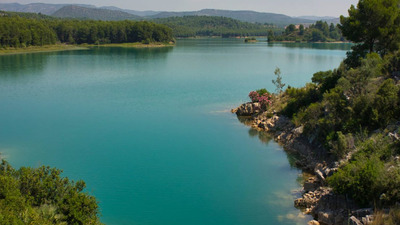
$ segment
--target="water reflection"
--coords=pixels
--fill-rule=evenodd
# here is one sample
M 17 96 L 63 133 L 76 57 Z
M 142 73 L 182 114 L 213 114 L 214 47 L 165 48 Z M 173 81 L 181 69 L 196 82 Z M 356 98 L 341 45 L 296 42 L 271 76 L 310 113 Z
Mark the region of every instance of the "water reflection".
M 280 46 L 278 47 L 295 48 L 301 48 L 318 49 L 337 50 L 350 50 L 353 45 L 352 43 L 302 43 L 277 42 L 273 43 L 268 43 L 268 46 L 271 47 Z
M 83 67 L 88 69 L 93 68 L 102 68 L 105 70 L 112 72 L 112 69 L 117 70 L 121 67 L 121 64 L 127 68 L 133 67 L 137 69 L 146 68 L 151 64 L 157 62 L 157 66 L 161 65 L 160 63 L 164 62 L 168 55 L 173 49 L 173 47 L 147 48 L 130 48 L 108 47 L 95 47 L 90 49 L 82 50 L 51 52 L 20 54 L 0 56 L 0 79 L 10 79 L 15 80 L 16 78 L 42 76 L 46 70 L 60 70 L 60 72 L 67 72 L 74 69 L 71 67 Z M 88 59 L 87 55 L 91 55 L 90 60 Z
M 7 77 L 12 78 L 21 77 L 30 74 L 41 74 L 36 72 L 42 71 L 44 67 L 45 69 L 47 62 L 47 58 L 53 53 L 46 53 L 48 54 L 40 53 L 34 54 L 22 54 L 10 55 L 0 56 L 0 78 L 5 78 Z
M 250 127 L 248 131 L 249 136 L 253 138 L 256 137 L 263 143 L 268 144 L 269 142 L 274 140 L 274 136 L 262 130 L 259 130 L 252 127 L 251 126 L 253 122 L 252 117 L 238 116 L 238 120 L 243 124 Z M 299 155 L 294 152 L 285 152 L 287 153 L 286 155 L 289 163 L 292 168 L 298 168 L 297 163 L 301 158 L 300 155 Z
M 159 58 L 166 58 L 166 57 L 173 49 L 172 45 L 171 47 L 166 47 L 144 48 L 140 48 L 118 47 L 96 47 L 90 48 L 87 52 L 87 54 L 94 55 L 105 55 L 109 56 L 128 57 L 133 57 L 138 60 L 153 60 Z

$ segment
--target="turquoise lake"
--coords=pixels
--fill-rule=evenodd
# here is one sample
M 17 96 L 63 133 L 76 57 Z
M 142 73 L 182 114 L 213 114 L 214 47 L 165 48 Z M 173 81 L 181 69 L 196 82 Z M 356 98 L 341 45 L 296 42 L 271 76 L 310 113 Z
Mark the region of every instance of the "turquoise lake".
M 248 44 L 236 39 L 201 39 L 196 40 L 178 40 L 176 47 L 150 49 L 100 48 L 85 50 L 0 56 L 0 153 L 15 167 L 49 165 L 62 169 L 65 175 L 75 180 L 82 179 L 87 183 L 87 191 L 98 199 L 101 210 L 101 219 L 105 224 L 164 225 L 227 225 L 306 224 L 309 218 L 293 207 L 293 201 L 298 194 L 301 171 L 289 165 L 290 158 L 280 146 L 264 135 L 240 123 L 229 110 L 248 100 L 247 96 L 250 91 L 264 87 L 273 91 L 274 69 L 281 68 L 284 84 L 299 87 L 310 81 L 314 72 L 336 68 L 343 59 L 350 45 L 346 44 L 270 44 L 263 42 Z

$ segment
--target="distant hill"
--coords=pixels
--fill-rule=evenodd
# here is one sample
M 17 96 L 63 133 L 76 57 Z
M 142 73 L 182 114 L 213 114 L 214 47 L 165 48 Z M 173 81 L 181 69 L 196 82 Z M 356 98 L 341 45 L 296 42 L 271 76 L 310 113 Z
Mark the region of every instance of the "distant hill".
M 52 16 L 62 18 L 73 18 L 82 19 L 105 20 L 116 21 L 119 20 L 140 20 L 143 18 L 142 17 L 124 12 L 115 10 L 102 9 L 96 8 L 89 8 L 73 5 L 68 5 L 70 6 L 65 6 L 61 8 L 52 14 Z
M 0 16 L 5 17 L 13 17 L 17 16 L 22 18 L 31 19 L 39 19 L 37 20 L 44 19 L 53 19 L 55 18 L 44 14 L 33 13 L 17 12 L 1 11 L 0 9 Z
M 265 13 L 252 11 L 240 11 L 224 10 L 208 9 L 204 9 L 199 11 L 177 12 L 162 12 L 158 14 L 149 17 L 154 18 L 181 17 L 184 16 L 219 16 L 231 18 L 239 20 L 245 22 L 256 23 L 260 23 L 264 24 L 265 23 L 274 24 L 280 26 L 285 26 L 289 24 L 310 23 L 316 22 L 314 20 L 310 20 L 306 19 L 290 17 L 282 14 L 269 13 Z
M 327 16 L 323 17 L 313 16 L 299 16 L 301 17 L 296 17 L 294 18 L 305 19 L 316 21 L 325 21 L 329 24 L 332 23 L 336 24 L 340 23 L 340 18 L 336 17 L 331 17 Z
M 69 5 L 71 4 L 53 4 L 37 3 L 25 4 L 27 5 L 16 3 L 0 3 L 0 10 L 6 11 L 21 12 L 36 13 L 40 13 L 48 15 L 50 15 L 54 13 L 58 10 L 65 6 Z M 75 5 L 88 8 L 95 8 L 95 6 L 89 5 L 79 4 L 75 4 Z
M 172 29 L 175 36 L 178 37 L 211 36 L 232 37 L 239 37 L 252 36 L 267 36 L 269 30 L 276 30 L 273 27 L 259 24 L 244 22 L 230 18 L 217 16 L 184 16 L 182 17 L 172 17 L 153 19 L 152 21 L 157 23 L 166 25 Z
M 156 14 L 160 13 L 160 11 L 153 11 L 149 10 L 145 11 L 139 11 L 126 9 L 122 9 L 117 7 L 111 6 L 104 6 L 99 8 L 104 9 L 120 11 L 128 13 L 139 16 L 143 17 L 152 16 Z
M 0 10 L 20 12 L 28 12 L 39 13 L 61 17 L 80 18 L 85 18 L 105 20 L 145 19 L 150 19 L 174 17 L 193 16 L 214 16 L 225 17 L 239 20 L 245 22 L 266 24 L 273 24 L 282 27 L 292 24 L 311 24 L 318 20 L 326 21 L 329 23 L 338 23 L 340 19 L 329 17 L 316 17 L 312 16 L 292 17 L 286 15 L 273 13 L 260 12 L 240 10 L 239 11 L 229 10 L 205 9 L 197 11 L 168 12 L 150 11 L 139 11 L 126 9 L 122 9 L 117 7 L 111 6 L 98 7 L 91 5 L 73 4 L 72 6 L 69 4 L 56 4 L 34 3 L 24 5 L 16 3 L 0 3 Z

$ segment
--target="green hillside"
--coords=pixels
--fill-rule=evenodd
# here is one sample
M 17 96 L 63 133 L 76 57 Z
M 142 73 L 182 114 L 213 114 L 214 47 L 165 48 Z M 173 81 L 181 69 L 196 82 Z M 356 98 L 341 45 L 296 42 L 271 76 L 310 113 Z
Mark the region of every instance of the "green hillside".
M 173 17 L 156 19 L 152 20 L 157 23 L 166 25 L 172 29 L 175 36 L 180 37 L 213 36 L 229 37 L 244 36 L 265 36 L 268 34 L 268 30 L 273 28 L 272 26 L 242 22 L 238 20 L 233 19 L 224 17 L 206 16 L 186 16 L 182 17 Z
M 72 5 L 68 5 L 70 6 L 65 6 L 53 13 L 52 16 L 62 18 L 68 18 L 85 19 L 100 20 L 107 21 L 130 20 L 138 20 L 142 19 L 141 17 L 121 11 L 104 9 L 94 8 L 89 8 L 78 6 Z

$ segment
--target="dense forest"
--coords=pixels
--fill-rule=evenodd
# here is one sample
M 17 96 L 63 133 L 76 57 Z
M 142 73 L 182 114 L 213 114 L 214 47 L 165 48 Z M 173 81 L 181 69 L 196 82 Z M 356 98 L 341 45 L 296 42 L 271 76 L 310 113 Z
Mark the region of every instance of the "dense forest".
M 250 36 L 267 36 L 268 32 L 267 28 L 274 29 L 272 25 L 255 24 L 224 17 L 204 16 L 184 16 L 182 17 L 172 17 L 156 19 L 153 20 L 154 22 L 166 25 L 172 29 L 175 36 L 178 37 L 211 36 L 228 37 L 234 37 L 241 36 L 239 37 Z
M 45 225 L 56 224 L 60 225 L 65 224 L 72 224 L 76 225 L 83 224 L 90 224 L 94 225 L 99 224 L 99 212 L 96 199 L 83 191 L 86 184 L 82 181 L 73 182 L 66 178 L 61 177 L 61 171 L 57 169 L 42 166 L 36 169 L 27 167 L 23 167 L 18 170 L 13 169 L 4 159 L 0 164 L 0 224 L 10 224 L 17 225 L 30 224 Z
M 296 126 L 304 128 L 304 134 L 313 145 L 321 147 L 315 148 L 315 157 L 327 157 L 339 163 L 338 171 L 327 179 L 328 183 L 336 193 L 343 194 L 354 200 L 362 207 L 372 207 L 378 209 L 396 206 L 400 201 L 400 48 L 400 11 L 397 0 L 380 1 L 376 0 L 360 0 L 357 7 L 353 6 L 349 9 L 349 17 L 341 17 L 340 31 L 345 38 L 355 43 L 347 57 L 337 69 L 315 73 L 312 78 L 312 82 L 301 88 L 289 87 L 276 96 L 274 102 L 269 110 L 277 110 L 279 114 L 290 118 Z M 382 222 L 374 224 L 400 224 L 400 209 Z
M 2 12 L 0 15 L 0 47 L 4 48 L 11 47 L 17 47 L 38 46 L 54 44 L 58 42 L 72 44 L 84 44 L 122 43 L 141 42 L 147 43 L 154 42 L 162 42 L 167 43 L 174 40 L 171 29 L 163 25 L 153 23 L 144 21 L 137 22 L 131 21 L 106 21 L 54 19 L 39 15 L 35 16 L 31 14 L 26 15 L 21 13 L 15 14 Z
M 338 26 L 331 23 L 329 26 L 327 22 L 322 21 L 318 21 L 306 28 L 303 24 L 297 25 L 292 24 L 288 25 L 282 33 L 269 32 L 268 37 L 268 41 L 272 42 L 273 41 L 283 41 L 306 42 L 324 42 L 343 41 L 345 40 L 341 33 L 341 31 Z

